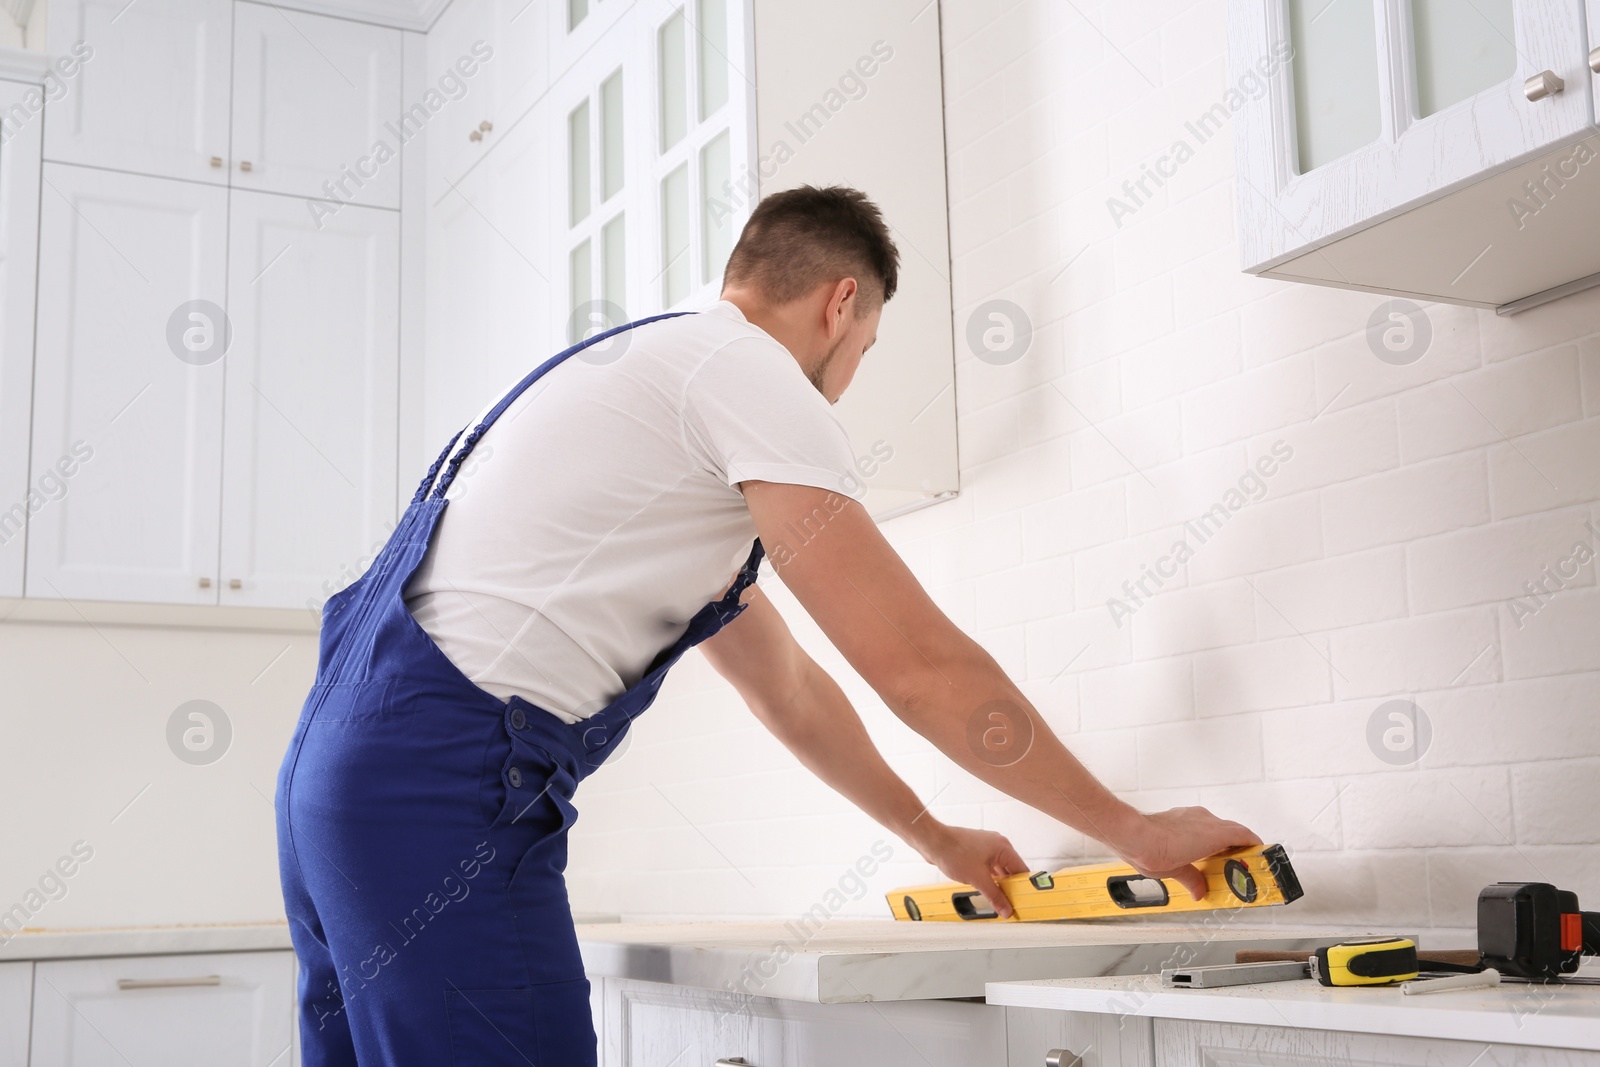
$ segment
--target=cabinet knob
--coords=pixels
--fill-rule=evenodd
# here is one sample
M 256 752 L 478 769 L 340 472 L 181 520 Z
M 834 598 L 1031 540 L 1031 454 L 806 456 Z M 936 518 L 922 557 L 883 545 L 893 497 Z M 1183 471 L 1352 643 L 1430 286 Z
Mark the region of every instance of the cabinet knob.
M 493 123 L 487 120 L 482 120 L 477 128 L 484 133 L 491 132 L 493 129 Z
M 1588 54 L 1588 64 L 1591 70 L 1600 74 L 1600 47 L 1597 47 Z
M 1045 1067 L 1082 1067 L 1083 1062 L 1082 1057 L 1068 1050 L 1060 1049 L 1052 1049 L 1047 1052 L 1045 1058 Z
M 209 577 L 200 577 L 198 580 L 198 586 L 202 589 L 209 589 L 212 585 L 212 579 Z
M 251 161 L 241 161 L 240 166 L 240 170 L 244 172 L 251 172 L 253 168 Z
M 475 129 L 469 133 L 469 141 L 474 142 L 479 142 L 483 140 L 483 133 L 480 131 Z
M 232 590 L 238 590 L 242 589 L 242 580 L 238 578 L 231 578 L 228 583 L 228 587 Z
M 1549 70 L 1545 70 L 1525 81 L 1524 88 L 1525 95 L 1529 101 L 1536 101 L 1561 92 L 1564 88 L 1564 80 Z
M 219 156 L 211 156 L 209 162 L 210 166 L 213 168 L 221 168 L 223 164 L 223 159 Z

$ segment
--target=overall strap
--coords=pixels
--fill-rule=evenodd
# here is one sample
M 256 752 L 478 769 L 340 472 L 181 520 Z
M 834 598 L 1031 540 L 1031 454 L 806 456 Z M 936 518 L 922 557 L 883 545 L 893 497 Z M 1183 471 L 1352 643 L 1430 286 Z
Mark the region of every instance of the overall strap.
M 449 461 L 431 494 L 434 499 L 442 499 L 466 458 L 470 455 L 479 439 L 518 398 L 541 377 L 570 357 L 592 346 L 623 332 L 650 323 L 689 314 L 691 312 L 670 312 L 619 325 L 580 342 L 550 358 L 530 372 L 495 405 L 461 443 L 461 447 Z M 419 500 L 436 473 L 430 470 L 430 475 L 419 492 Z M 446 449 L 445 454 L 456 444 L 459 434 Z

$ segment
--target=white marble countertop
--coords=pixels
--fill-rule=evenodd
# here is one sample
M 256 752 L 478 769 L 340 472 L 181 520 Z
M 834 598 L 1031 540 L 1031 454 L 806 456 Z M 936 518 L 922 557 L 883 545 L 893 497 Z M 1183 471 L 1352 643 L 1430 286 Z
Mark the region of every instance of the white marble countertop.
M 100 958 L 145 955 L 172 955 L 225 952 L 287 950 L 293 948 L 286 922 L 263 923 L 213 924 L 65 929 L 25 929 L 6 938 L 7 931 L 0 931 L 0 962 L 76 958 Z M 575 917 L 580 923 L 598 925 L 617 923 L 618 916 L 599 913 L 580 913 Z
M 1129 921 L 969 924 L 836 919 L 808 929 L 799 922 L 716 922 L 626 923 L 578 927 L 580 946 L 589 977 L 627 978 L 818 1003 L 982 997 L 987 982 L 1152 972 L 1167 964 L 1231 963 L 1238 947 L 1306 949 L 1330 942 L 1328 931 L 1289 927 L 1250 927 L 1212 914 L 1188 924 Z
M 1115 978 L 992 982 L 987 985 L 988 1003 L 1010 1006 L 1158 1018 L 1406 1036 L 1543 1047 L 1600 1050 L 1600 986 L 1582 985 L 1554 986 L 1508 983 L 1492 988 L 1453 990 L 1424 995 L 1405 995 L 1398 987 L 1326 988 L 1311 979 L 1212 989 L 1164 989 L 1157 973 Z M 1580 974 L 1600 977 L 1600 961 L 1587 961 Z
M 291 946 L 288 925 L 281 923 L 179 925 L 175 926 L 46 930 L 25 930 L 11 936 L 0 948 L 0 962 L 10 961 L 276 950 L 288 950 Z

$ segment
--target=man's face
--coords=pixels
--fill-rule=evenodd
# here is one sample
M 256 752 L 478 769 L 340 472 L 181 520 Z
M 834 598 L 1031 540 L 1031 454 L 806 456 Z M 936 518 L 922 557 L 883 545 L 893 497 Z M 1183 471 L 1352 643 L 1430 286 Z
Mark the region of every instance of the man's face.
M 810 376 L 812 383 L 831 404 L 836 404 L 853 379 L 864 354 L 875 343 L 882 310 L 881 306 L 859 318 L 847 313 L 844 327 L 825 357 Z

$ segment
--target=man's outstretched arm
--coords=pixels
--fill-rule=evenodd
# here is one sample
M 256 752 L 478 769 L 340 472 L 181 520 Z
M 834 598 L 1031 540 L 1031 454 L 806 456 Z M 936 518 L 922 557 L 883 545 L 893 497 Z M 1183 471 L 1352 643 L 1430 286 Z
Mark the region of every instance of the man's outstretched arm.
M 806 486 L 745 481 L 741 486 L 758 530 L 782 580 L 842 654 L 897 715 L 959 765 L 1001 791 L 1098 840 L 1146 874 L 1177 879 L 1198 898 L 1205 892 L 1204 878 L 1192 863 L 1229 847 L 1262 843 L 1249 829 L 1194 806 L 1145 815 L 1111 794 L 1058 740 L 1031 704 L 985 651 L 956 627 L 936 606 L 860 504 L 836 494 Z M 970 741 L 992 722 L 1004 724 L 1027 744 L 999 760 Z
M 1010 910 L 993 879 L 1028 869 L 1004 836 L 987 831 L 949 826 L 936 819 L 882 758 L 842 690 L 797 643 L 780 614 L 757 586 L 745 594 L 746 610 L 737 621 L 700 646 L 712 666 L 735 687 L 757 718 L 817 776 L 907 843 L 950 878 L 973 885 L 1008 915 Z

